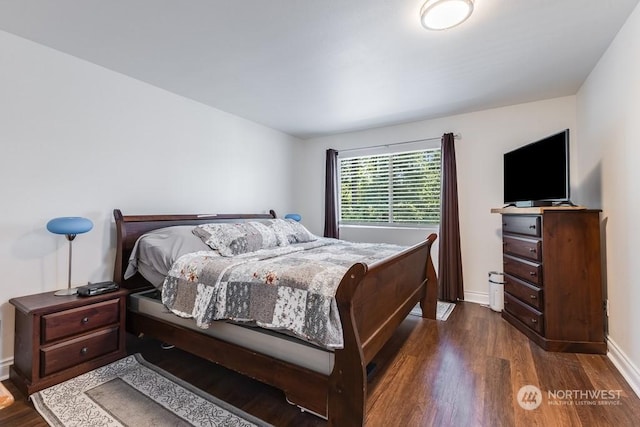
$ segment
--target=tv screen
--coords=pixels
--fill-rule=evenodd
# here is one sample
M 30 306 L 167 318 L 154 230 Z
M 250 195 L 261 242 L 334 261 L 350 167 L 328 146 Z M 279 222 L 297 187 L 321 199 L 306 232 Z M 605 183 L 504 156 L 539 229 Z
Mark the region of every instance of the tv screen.
M 504 154 L 504 202 L 508 204 L 525 205 L 531 201 L 531 205 L 547 205 L 553 202 L 569 202 L 570 198 L 569 169 L 569 129 L 529 144 Z

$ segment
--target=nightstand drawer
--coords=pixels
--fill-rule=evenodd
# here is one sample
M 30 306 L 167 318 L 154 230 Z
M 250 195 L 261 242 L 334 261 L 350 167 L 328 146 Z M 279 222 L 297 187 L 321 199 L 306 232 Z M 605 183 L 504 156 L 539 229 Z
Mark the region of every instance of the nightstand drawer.
M 45 376 L 79 364 L 114 351 L 118 350 L 119 328 L 114 326 L 113 328 L 102 330 L 89 335 L 84 336 L 45 348 L 41 349 L 40 353 L 41 367 L 41 375 Z
M 43 344 L 47 343 L 70 336 L 79 334 L 108 325 L 118 323 L 119 319 L 119 299 L 111 300 L 46 315 L 42 316 L 42 331 L 41 338 Z
M 532 306 L 538 309 L 542 309 L 542 290 L 521 280 L 507 274 L 504 275 L 504 290 L 513 296 L 514 296 Z
M 503 266 L 504 272 L 538 285 L 542 285 L 542 265 L 538 263 L 524 260 L 506 255 L 503 258 Z
M 523 323 L 530 328 L 541 334 L 544 334 L 543 321 L 543 314 L 531 307 L 521 302 L 517 299 L 505 292 L 505 310 L 507 311 L 517 318 Z

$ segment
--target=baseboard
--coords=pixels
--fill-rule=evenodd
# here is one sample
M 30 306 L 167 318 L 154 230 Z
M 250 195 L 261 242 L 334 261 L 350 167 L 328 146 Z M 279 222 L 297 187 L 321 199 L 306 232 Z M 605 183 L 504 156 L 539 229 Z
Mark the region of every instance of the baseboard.
M 0 381 L 3 381 L 9 378 L 9 371 L 10 367 L 13 363 L 13 358 L 9 358 L 2 361 L 0 361 Z
M 489 299 L 489 294 L 485 292 L 465 291 L 464 296 L 465 302 L 469 302 L 484 305 L 489 305 L 490 300 Z
M 640 396 L 640 371 L 614 341 L 609 337 L 607 337 L 608 350 L 607 355 L 608 357 L 620 373 L 625 379 L 639 398 Z

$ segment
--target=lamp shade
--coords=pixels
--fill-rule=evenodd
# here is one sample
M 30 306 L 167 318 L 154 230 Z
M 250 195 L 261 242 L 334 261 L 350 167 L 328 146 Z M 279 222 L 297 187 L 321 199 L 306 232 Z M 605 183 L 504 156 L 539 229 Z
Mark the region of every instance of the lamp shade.
M 93 224 L 91 220 L 81 217 L 59 217 L 51 220 L 47 223 L 46 227 L 48 231 L 55 234 L 68 235 L 73 235 L 85 233 L 89 231 L 93 228 Z
M 291 219 L 298 222 L 301 221 L 302 218 L 300 214 L 292 213 L 285 215 L 285 219 Z

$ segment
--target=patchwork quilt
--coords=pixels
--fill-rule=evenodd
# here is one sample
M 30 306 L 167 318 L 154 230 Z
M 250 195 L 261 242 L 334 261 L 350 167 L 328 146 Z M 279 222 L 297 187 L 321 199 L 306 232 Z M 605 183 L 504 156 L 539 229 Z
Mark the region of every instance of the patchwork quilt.
M 388 244 L 352 243 L 334 239 L 319 238 L 314 241 L 264 249 L 231 257 L 221 257 L 205 251 L 184 255 L 175 262 L 163 284 L 162 293 L 163 303 L 174 313 L 182 317 L 194 318 L 198 326 L 206 329 L 213 321 L 225 319 L 281 331 L 328 349 L 343 348 L 342 328 L 335 298 L 337 288 L 346 271 L 356 262 L 372 263 L 400 252 L 405 247 Z

